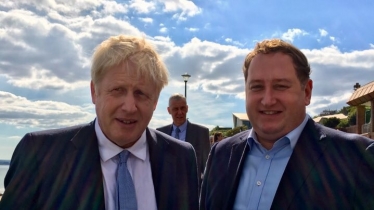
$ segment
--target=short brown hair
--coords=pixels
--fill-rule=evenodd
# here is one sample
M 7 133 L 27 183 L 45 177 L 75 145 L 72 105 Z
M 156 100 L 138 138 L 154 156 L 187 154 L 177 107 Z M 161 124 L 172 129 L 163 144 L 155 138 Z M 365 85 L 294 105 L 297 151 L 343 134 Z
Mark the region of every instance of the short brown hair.
M 265 40 L 260 42 L 256 44 L 255 48 L 250 52 L 246 56 L 242 70 L 243 71 L 246 82 L 248 74 L 248 69 L 254 57 L 258 54 L 267 54 L 279 52 L 283 53 L 291 57 L 296 71 L 296 74 L 301 84 L 305 85 L 308 80 L 309 80 L 311 71 L 310 66 L 306 57 L 300 50 L 293 45 L 280 39 L 271 39 Z
M 222 136 L 224 135 L 220 132 L 216 132 L 214 135 L 214 142 L 218 142 L 218 137 Z

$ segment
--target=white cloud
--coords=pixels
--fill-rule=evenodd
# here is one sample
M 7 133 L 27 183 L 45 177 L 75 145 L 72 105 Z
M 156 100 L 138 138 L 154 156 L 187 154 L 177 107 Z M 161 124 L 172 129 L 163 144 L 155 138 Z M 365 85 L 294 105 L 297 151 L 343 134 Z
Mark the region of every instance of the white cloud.
M 336 39 L 335 37 L 331 36 L 330 35 L 330 40 L 333 41 L 337 40 Z
M 20 8 L 25 7 L 31 10 L 48 12 L 49 10 L 53 10 L 66 15 L 79 15 L 81 11 L 85 11 L 94 10 L 99 7 L 107 3 L 111 3 L 113 1 L 87 0 L 69 0 L 65 1 L 51 0 L 42 1 L 36 0 L 13 0 L 12 3 L 4 3 L 7 1 L 0 2 L 0 6 L 4 6 L 6 8 Z
M 371 49 L 359 51 L 345 52 L 341 52 L 339 48 L 333 45 L 332 46 L 326 47 L 320 49 L 304 50 L 303 51 L 308 58 L 309 62 L 320 65 L 333 66 L 337 68 L 343 67 L 346 68 L 358 68 L 362 71 L 368 71 L 374 68 L 374 60 L 372 59 L 374 56 L 374 49 Z
M 159 31 L 162 33 L 167 33 L 168 29 L 166 27 L 162 27 L 162 29 L 161 27 Z
M 9 78 L 8 83 L 9 83 L 16 87 L 20 87 L 25 88 L 38 90 L 43 89 L 53 89 L 58 90 L 63 89 L 67 90 L 74 89 L 87 86 L 88 82 L 86 81 L 76 82 L 74 83 L 65 81 L 58 77 L 54 75 L 51 71 L 43 69 L 37 69 L 33 66 L 30 71 L 31 76 L 22 78 L 16 79 Z
M 0 74 L 5 74 L 9 84 L 19 87 L 27 87 L 33 89 L 68 89 L 81 87 L 80 83 L 90 79 L 90 60 L 94 47 L 102 41 L 112 35 L 122 33 L 126 34 L 143 35 L 139 30 L 125 21 L 119 20 L 110 15 L 103 18 L 94 18 L 90 17 L 76 18 L 68 16 L 62 16 L 57 13 L 50 13 L 56 19 L 47 19 L 31 11 L 19 10 L 12 10 L 8 12 L 0 12 L 0 46 L 2 46 L 0 53 Z
M 13 125 L 19 128 L 26 127 L 35 127 L 41 129 L 61 127 L 70 126 L 91 121 L 95 118 L 95 115 L 91 112 L 86 111 L 87 107 L 83 107 L 75 106 L 60 102 L 52 101 L 31 101 L 24 97 L 17 96 L 11 93 L 0 91 L 0 123 L 11 125 Z M 94 110 L 92 105 L 90 110 Z
M 323 37 L 328 35 L 328 32 L 327 31 L 323 29 L 319 29 L 320 35 L 321 36 Z
M 172 18 L 179 20 L 179 21 L 183 21 L 187 20 L 188 17 L 192 17 L 202 12 L 202 9 L 196 6 L 193 1 L 183 0 L 160 0 L 158 1 L 163 2 L 164 6 L 164 12 L 178 12 L 172 16 L 174 17 Z
M 373 48 L 374 48 L 374 44 L 370 43 L 370 47 Z
M 289 30 L 285 33 L 284 33 L 281 35 L 282 39 L 287 40 L 293 42 L 294 38 L 297 37 L 303 36 L 309 34 L 305 31 L 300 29 L 287 29 Z
M 129 4 L 129 6 L 131 9 L 135 9 L 138 13 L 142 13 L 147 14 L 155 10 L 156 8 L 156 3 L 151 1 L 139 0 L 131 0 Z
M 151 18 L 139 18 L 140 21 L 147 23 L 153 23 L 153 19 Z
M 184 28 L 187 30 L 191 32 L 194 32 L 199 31 L 199 28 Z
M 225 38 L 225 42 L 238 46 L 242 47 L 245 45 L 237 41 L 235 41 L 230 38 Z
M 192 17 L 202 12 L 202 9 L 196 6 L 193 1 L 185 0 L 157 0 L 153 1 L 141 0 L 131 0 L 128 5 L 129 7 L 130 8 L 134 10 L 138 13 L 144 14 L 148 14 L 152 12 L 157 11 L 158 8 L 161 8 L 163 12 L 170 13 L 174 13 L 173 18 L 179 20 L 179 21 L 183 21 L 187 20 L 188 17 Z

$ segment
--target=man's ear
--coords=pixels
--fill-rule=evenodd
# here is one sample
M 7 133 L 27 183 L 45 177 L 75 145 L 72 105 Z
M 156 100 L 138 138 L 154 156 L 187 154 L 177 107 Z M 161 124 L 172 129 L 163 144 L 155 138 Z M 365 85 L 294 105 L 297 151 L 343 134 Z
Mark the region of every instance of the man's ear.
M 186 105 L 186 114 L 188 111 L 188 105 Z
M 167 107 L 167 110 L 169 114 L 171 114 L 171 110 L 170 107 Z
M 96 94 L 95 85 L 94 85 L 92 80 L 91 79 L 90 87 L 91 91 L 91 95 L 92 103 L 95 104 L 96 100 Z
M 159 100 L 157 100 L 154 105 L 153 110 L 154 112 L 157 107 L 158 101 Z
M 305 86 L 305 105 L 308 106 L 310 104 L 311 100 L 312 91 L 313 87 L 313 81 L 309 79 Z

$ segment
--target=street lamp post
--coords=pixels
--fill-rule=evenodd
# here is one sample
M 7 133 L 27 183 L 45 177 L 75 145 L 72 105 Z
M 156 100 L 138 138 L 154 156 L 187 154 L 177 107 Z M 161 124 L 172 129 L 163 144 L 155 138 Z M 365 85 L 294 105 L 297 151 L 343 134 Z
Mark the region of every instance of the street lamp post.
M 185 83 L 185 97 L 187 100 L 187 95 L 186 91 L 187 87 L 187 83 L 188 79 L 192 76 L 187 73 L 184 74 L 180 76 L 182 76 Z
M 359 83 L 356 83 L 353 87 L 355 92 L 358 88 L 360 88 L 361 87 Z

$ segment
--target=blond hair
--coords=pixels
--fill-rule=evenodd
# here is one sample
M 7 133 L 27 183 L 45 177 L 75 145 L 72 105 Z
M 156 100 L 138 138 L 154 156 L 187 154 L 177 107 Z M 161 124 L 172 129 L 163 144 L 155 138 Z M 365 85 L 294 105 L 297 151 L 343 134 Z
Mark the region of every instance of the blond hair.
M 152 45 L 143 38 L 134 36 L 122 35 L 117 36 L 113 36 L 104 41 L 96 48 L 92 58 L 91 77 L 94 84 L 96 84 L 100 82 L 108 69 L 126 62 L 131 63 L 133 68 L 126 68 L 129 70 L 133 71 L 138 78 L 145 77 L 154 83 L 158 91 L 168 84 L 168 71 L 160 57 L 154 49 Z

